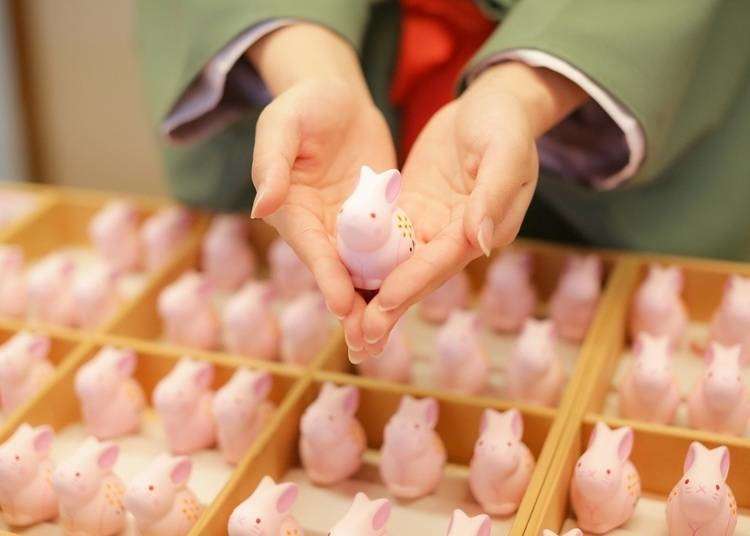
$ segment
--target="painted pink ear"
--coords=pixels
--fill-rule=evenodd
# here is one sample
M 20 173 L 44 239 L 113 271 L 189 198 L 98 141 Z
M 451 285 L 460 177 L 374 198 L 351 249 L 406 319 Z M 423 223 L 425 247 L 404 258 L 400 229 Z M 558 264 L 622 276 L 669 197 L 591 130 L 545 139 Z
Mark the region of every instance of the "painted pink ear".
M 30 344 L 28 349 L 31 354 L 35 356 L 46 357 L 49 351 L 51 344 L 50 340 L 46 336 L 36 335 Z
M 263 373 L 257 377 L 254 383 L 253 387 L 254 393 L 257 399 L 265 399 L 271 391 L 273 381 L 270 373 Z
M 693 441 L 689 447 L 684 463 L 683 471 L 686 473 L 690 470 L 694 463 L 697 456 L 697 450 L 699 449 L 700 443 Z
M 618 456 L 621 461 L 626 461 L 629 457 L 632 451 L 633 444 L 634 440 L 634 435 L 633 430 L 629 427 L 624 427 L 624 432 L 619 442 L 618 447 Z
M 491 417 L 491 410 L 488 408 L 483 411 L 480 422 L 480 427 L 479 431 L 480 435 L 484 433 L 487 429 L 489 425 L 489 421 Z
M 346 391 L 343 402 L 343 408 L 345 413 L 349 415 L 354 415 L 358 409 L 359 403 L 359 391 L 355 386 L 346 387 Z
M 382 499 L 382 504 L 378 508 L 372 520 L 372 526 L 373 530 L 379 530 L 383 528 L 388 521 L 391 511 L 391 507 L 390 502 L 386 499 Z
M 277 487 L 283 488 L 282 489 L 276 504 L 278 513 L 283 514 L 290 510 L 296 500 L 298 493 L 298 485 L 291 483 L 287 483 L 285 484 L 281 484 Z
M 438 421 L 439 412 L 439 408 L 438 404 L 436 400 L 428 397 L 425 401 L 425 420 L 430 428 L 434 428 Z
M 716 357 L 716 349 L 715 347 L 716 343 L 712 343 L 707 346 L 705 351 L 704 358 L 706 365 L 711 365 Z
M 726 480 L 729 472 L 730 466 L 730 454 L 729 449 L 725 446 L 718 447 L 721 451 L 721 457 L 720 468 L 723 480 Z
M 385 197 L 386 201 L 390 204 L 394 204 L 396 201 L 400 193 L 402 180 L 400 172 L 396 169 L 385 171 L 387 183 L 386 182 Z
M 54 437 L 54 433 L 51 427 L 46 425 L 35 428 L 34 433 L 33 444 L 35 452 L 42 454 L 48 452 L 52 445 Z
M 518 410 L 514 408 L 508 411 L 510 419 L 510 427 L 512 432 L 515 439 L 520 441 L 523 435 L 523 431 L 524 427 L 522 415 Z
M 123 351 L 117 362 L 117 368 L 118 372 L 124 376 L 130 376 L 134 373 L 136 366 L 137 357 L 134 351 L 128 349 Z
M 640 332 L 637 336 L 633 346 L 633 354 L 637 356 L 643 351 L 645 343 L 644 340 L 646 336 L 646 332 Z
M 599 421 L 595 425 L 591 432 L 588 444 L 588 448 L 594 445 L 598 437 L 603 430 L 608 429 L 605 424 Z
M 119 455 L 119 446 L 112 444 L 107 444 L 100 453 L 98 457 L 98 465 L 101 469 L 108 470 L 112 468 L 116 462 Z
M 185 484 L 189 478 L 192 470 L 192 463 L 190 458 L 184 456 L 179 458 L 175 465 L 173 467 L 170 473 L 170 477 L 173 484 L 177 486 Z
M 476 536 L 491 536 L 491 521 L 488 516 L 484 515 L 483 520 L 479 529 Z
M 195 382 L 198 387 L 205 389 L 209 388 L 213 382 L 214 376 L 214 369 L 212 365 L 208 363 L 201 363 L 199 368 L 195 374 Z

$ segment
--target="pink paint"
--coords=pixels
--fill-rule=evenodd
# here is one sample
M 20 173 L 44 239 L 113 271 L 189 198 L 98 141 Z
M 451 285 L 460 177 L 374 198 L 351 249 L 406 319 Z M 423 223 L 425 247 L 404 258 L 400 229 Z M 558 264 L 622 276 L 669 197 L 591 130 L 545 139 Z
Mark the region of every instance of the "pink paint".
M 446 322 L 437 333 L 436 342 L 436 358 L 434 362 L 436 379 L 438 385 L 442 388 L 470 394 L 477 394 L 485 391 L 489 378 L 489 359 L 482 345 L 480 321 L 476 313 L 462 310 L 454 310 Z
M 604 534 L 626 523 L 632 516 L 641 493 L 640 476 L 629 458 L 633 445 L 633 433 L 631 427 L 624 427 L 612 430 L 603 423 L 598 421 L 592 432 L 587 449 L 577 462 L 571 483 L 571 502 L 580 528 L 587 533 Z
M 222 337 L 225 349 L 230 352 L 258 359 L 271 360 L 277 359 L 279 355 L 280 335 L 279 323 L 272 308 L 273 288 L 268 284 L 249 280 L 243 287 L 228 300 L 222 313 Z
M 186 456 L 174 457 L 164 454 L 155 458 L 148 466 L 129 481 L 123 500 L 127 509 L 134 517 L 139 533 L 143 536 L 183 536 L 188 534 L 204 510 L 196 496 L 187 485 L 192 469 L 192 461 Z
M 379 289 L 384 279 L 399 264 L 411 256 L 415 247 L 415 236 L 412 224 L 405 212 L 396 206 L 401 187 L 401 174 L 393 168 L 377 175 L 370 167 L 363 166 L 355 190 L 344 202 L 337 218 L 337 247 L 339 255 L 351 274 L 354 286 L 359 289 L 372 290 Z
M 404 499 L 415 499 L 432 493 L 441 481 L 446 460 L 446 452 L 442 441 L 434 429 L 439 419 L 439 407 L 437 401 L 432 398 L 416 399 L 406 394 L 402 399 L 397 411 L 391 418 L 384 429 L 384 440 L 381 451 L 380 474 L 389 491 L 396 497 Z
M 401 320 L 394 327 L 382 352 L 379 356 L 368 359 L 358 365 L 358 369 L 362 375 L 394 382 L 407 383 L 411 380 L 413 357 Z
M 562 338 L 575 342 L 579 342 L 583 340 L 592 322 L 601 296 L 602 266 L 601 259 L 593 254 L 583 256 L 573 255 L 567 259 L 565 268 L 550 301 L 550 316 L 556 327 L 557 332 Z
M 89 361 L 80 367 L 75 377 L 75 391 L 78 398 L 87 432 L 100 440 L 110 439 L 138 432 L 140 427 L 142 414 L 145 407 L 145 396 L 140 385 L 133 377 L 138 358 L 135 352 L 129 349 L 121 349 L 106 345 Z
M 532 267 L 532 257 L 530 253 L 511 250 L 506 250 L 490 264 L 486 277 L 486 281 L 480 295 L 480 312 L 483 322 L 492 329 L 499 332 L 516 332 L 520 330 L 525 322 L 533 313 L 536 307 L 537 295 L 531 279 Z
M 228 526 L 228 536 L 303 536 L 304 532 L 291 513 L 292 508 L 300 491 L 295 483 L 284 483 L 276 484 L 271 477 L 265 476 L 252 495 L 235 508 L 229 519 Z
M 523 432 L 523 420 L 519 411 L 514 408 L 503 413 L 492 409 L 486 409 L 483 414 L 480 429 L 480 436 L 475 445 L 473 457 L 470 466 L 469 484 L 473 495 L 484 511 L 492 516 L 509 516 L 517 510 L 529 484 L 535 464 L 533 456 L 522 440 Z
M 25 315 L 27 306 L 27 285 L 24 267 L 25 262 L 23 251 L 19 246 L 0 246 L 0 316 L 6 316 L 16 318 L 20 318 Z
M 241 285 L 253 276 L 256 270 L 256 261 L 255 254 L 250 245 L 246 217 L 241 215 L 229 215 L 225 214 L 214 217 L 203 241 L 201 266 L 207 277 L 216 288 L 226 292 L 238 289 Z
M 193 218 L 189 211 L 183 207 L 176 206 L 162 209 L 157 212 L 146 220 L 140 230 L 140 238 L 143 245 L 145 257 L 145 266 L 147 270 L 153 271 L 165 265 L 174 255 L 179 247 L 189 234 L 193 222 Z
M 516 342 L 506 370 L 506 388 L 509 397 L 516 400 L 548 406 L 552 406 L 558 403 L 565 381 L 565 374 L 563 362 L 557 351 L 557 344 L 554 326 L 550 320 L 541 321 L 529 318 L 526 322 L 522 331 Z
M 290 299 L 304 292 L 317 289 L 317 284 L 312 273 L 289 245 L 281 238 L 276 238 L 268 250 L 268 259 L 271 277 L 275 291 L 282 299 Z
M 490 517 L 486 514 L 480 514 L 474 517 L 470 517 L 460 509 L 456 509 L 452 513 L 448 528 L 447 536 L 491 536 L 491 531 L 492 523 Z
M 387 524 L 391 513 L 391 505 L 388 499 L 383 498 L 371 500 L 362 492 L 358 492 L 355 496 L 354 500 L 346 514 L 329 532 L 327 536 L 388 536 Z
M 72 294 L 76 305 L 75 314 L 75 325 L 84 328 L 97 328 L 113 314 L 122 300 L 118 289 L 119 273 L 107 263 L 99 262 L 84 272 L 79 273 L 73 285 Z
M 58 501 L 51 484 L 51 477 L 54 467 L 48 456 L 54 439 L 53 430 L 48 426 L 33 427 L 24 422 L 7 441 L 0 446 L 0 514 L 5 523 L 18 527 L 24 527 L 53 519 L 58 516 Z
M 109 202 L 93 217 L 88 226 L 89 237 L 95 249 L 100 257 L 118 271 L 123 272 L 129 272 L 138 269 L 141 264 L 142 249 L 139 231 L 140 212 L 133 203 L 123 200 Z
M 699 442 L 693 442 L 689 447 L 684 466 L 684 475 L 672 490 L 667 501 L 667 522 L 670 536 L 694 536 L 698 535 L 715 536 L 730 536 L 734 533 L 737 522 L 737 504 L 731 489 L 726 483 L 730 465 L 730 451 L 724 446 L 709 450 Z
M 213 400 L 212 411 L 216 424 L 218 445 L 226 461 L 232 464 L 238 463 L 266 425 L 276 408 L 275 404 L 267 399 L 273 384 L 271 373 L 240 368 L 224 386 L 216 392 Z
M 672 349 L 668 336 L 654 336 L 641 332 L 633 348 L 632 366 L 619 385 L 619 401 L 621 417 L 649 422 L 667 424 L 672 423 L 681 400 L 678 382 L 674 371 Z
M 363 428 L 355 416 L 359 405 L 359 391 L 355 386 L 337 387 L 333 383 L 325 382 L 322 387 L 320 393 L 314 402 L 307 408 L 302 417 L 301 422 L 300 453 L 302 464 L 311 480 L 316 484 L 329 485 L 345 480 L 354 474 L 360 468 L 366 445 L 366 438 Z
M 76 305 L 72 290 L 76 275 L 76 266 L 72 258 L 64 253 L 54 253 L 41 260 L 28 271 L 28 311 L 31 319 L 66 326 L 74 326 L 76 318 Z
M 470 285 L 468 276 L 462 271 L 450 278 L 437 289 L 423 299 L 419 305 L 419 313 L 424 320 L 434 323 L 442 323 L 446 321 L 454 310 L 467 308 L 470 295 Z
M 170 342 L 194 348 L 207 350 L 216 349 L 219 342 L 221 330 L 219 317 L 213 305 L 212 296 L 213 288 L 205 276 L 195 271 L 188 271 L 174 282 L 162 290 L 158 298 L 157 308 L 163 323 L 165 338 Z
M 750 363 L 750 278 L 744 278 L 734 274 L 727 281 L 722 301 L 712 320 L 710 337 L 713 342 L 717 342 L 725 346 L 731 346 L 737 344 L 742 346 L 742 361 L 743 365 Z
M 739 346 L 725 347 L 714 342 L 707 350 L 705 360 L 706 364 L 704 374 L 694 387 L 687 400 L 688 410 L 688 420 L 691 427 L 722 433 L 737 435 L 744 435 L 750 420 L 750 396 L 742 378 Z
M 674 345 L 679 345 L 684 337 L 687 326 L 688 318 L 686 308 L 681 296 L 684 282 L 684 277 L 681 269 L 675 266 L 669 267 L 661 267 L 652 263 L 645 279 L 636 292 L 632 306 L 630 322 L 630 334 L 634 338 L 643 331 L 654 335 L 667 335 Z
M 153 404 L 163 423 L 169 447 L 173 454 L 188 454 L 212 446 L 215 442 L 216 434 L 212 411 L 214 393 L 211 389 L 214 377 L 214 368 L 212 364 L 183 357 L 171 371 L 157 385 L 153 393 Z
M 307 292 L 296 297 L 285 306 L 279 316 L 279 321 L 281 333 L 281 360 L 287 363 L 305 366 L 311 362 L 323 349 L 329 341 L 332 330 L 330 318 L 323 296 L 317 292 Z
M 111 443 L 101 443 L 92 437 L 88 437 L 81 445 L 75 453 L 56 468 L 52 476 L 52 484 L 59 500 L 60 512 L 60 523 L 67 534 L 77 535 L 108 536 L 120 533 L 126 526 L 126 513 L 122 500 L 125 489 L 123 482 L 112 470 L 119 456 L 119 447 Z
M 51 343 L 48 337 L 26 331 L 22 331 L 13 336 L 0 347 L 0 407 L 4 413 L 8 414 L 38 393 L 54 372 L 54 368 L 48 359 Z

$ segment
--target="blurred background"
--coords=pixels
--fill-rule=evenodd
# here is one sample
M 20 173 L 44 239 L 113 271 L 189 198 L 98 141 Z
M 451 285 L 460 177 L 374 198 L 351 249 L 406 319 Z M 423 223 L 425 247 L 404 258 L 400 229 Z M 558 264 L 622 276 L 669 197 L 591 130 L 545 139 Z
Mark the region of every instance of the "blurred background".
M 162 166 L 141 90 L 133 43 L 135 16 L 135 0 L 0 0 L 0 179 L 31 180 L 50 183 L 144 193 L 164 193 L 166 188 L 162 178 Z

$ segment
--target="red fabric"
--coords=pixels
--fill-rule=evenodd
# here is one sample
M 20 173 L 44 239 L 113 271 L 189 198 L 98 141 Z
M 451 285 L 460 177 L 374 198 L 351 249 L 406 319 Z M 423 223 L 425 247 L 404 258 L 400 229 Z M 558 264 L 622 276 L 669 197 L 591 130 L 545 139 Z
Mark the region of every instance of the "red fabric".
M 398 60 L 390 95 L 392 101 L 401 111 L 400 154 L 403 161 L 420 131 L 435 112 L 453 99 L 455 87 L 460 72 L 495 28 L 495 24 L 486 18 L 472 0 L 401 0 L 402 20 Z

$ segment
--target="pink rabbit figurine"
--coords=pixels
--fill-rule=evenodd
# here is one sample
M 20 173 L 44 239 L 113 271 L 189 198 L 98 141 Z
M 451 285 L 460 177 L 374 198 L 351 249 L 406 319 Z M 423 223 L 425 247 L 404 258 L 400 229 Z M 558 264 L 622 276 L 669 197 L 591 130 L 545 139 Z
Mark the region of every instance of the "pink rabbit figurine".
M 273 289 L 269 284 L 255 281 L 248 281 L 239 291 L 230 297 L 226 304 L 222 313 L 222 336 L 225 349 L 230 352 L 258 359 L 273 360 L 278 358 L 280 341 L 280 330 L 278 321 L 272 307 Z
M 743 365 L 750 363 L 750 278 L 746 278 L 736 275 L 731 275 L 727 282 L 721 303 L 712 320 L 710 335 L 712 341 L 727 346 L 740 344 L 742 348 L 742 361 Z
M 173 454 L 188 454 L 214 445 L 216 434 L 212 411 L 214 393 L 211 389 L 214 377 L 214 368 L 212 364 L 183 357 L 171 371 L 157 385 L 153 393 L 153 404 L 163 422 L 169 447 Z
M 492 409 L 486 409 L 483 414 L 479 438 L 476 444 L 470 466 L 469 483 L 472 494 L 485 512 L 494 516 L 509 516 L 517 510 L 530 481 L 535 464 L 534 458 L 527 446 L 522 442 L 523 430 L 523 420 L 519 410 L 512 409 L 502 413 Z
M 475 394 L 483 392 L 488 385 L 490 364 L 487 354 L 482 345 L 481 334 L 481 327 L 477 314 L 473 312 L 461 310 L 454 310 L 449 317 L 447 322 L 438 331 L 436 339 L 436 358 L 434 362 L 437 383 L 441 388 L 459 391 L 464 393 Z
M 358 182 L 353 192 L 344 202 L 338 216 L 336 225 L 338 253 L 351 274 L 355 288 L 366 290 L 378 290 L 386 276 L 399 264 L 411 256 L 415 247 L 415 236 L 412 224 L 405 212 L 396 206 L 401 187 L 401 175 L 398 170 L 393 169 L 377 174 L 367 166 L 362 166 Z
M 22 330 L 0 346 L 0 409 L 7 414 L 17 408 L 40 390 L 53 372 L 54 368 L 47 358 L 51 345 L 50 338 Z
M 122 500 L 125 489 L 123 482 L 112 470 L 118 458 L 119 446 L 109 443 L 102 443 L 89 436 L 72 456 L 57 466 L 52 476 L 52 485 L 59 501 L 60 513 L 60 523 L 67 534 L 78 536 L 108 536 L 120 533 L 126 526 L 126 513 Z
M 345 480 L 354 474 L 360 468 L 366 445 L 366 438 L 363 428 L 355 416 L 359 405 L 359 391 L 355 386 L 337 387 L 333 383 L 325 382 L 322 387 L 319 395 L 303 414 L 301 421 L 300 452 L 302 463 L 310 479 L 316 484 L 329 485 Z
M 212 299 L 212 286 L 204 276 L 194 271 L 188 271 L 162 291 L 158 298 L 158 311 L 164 325 L 166 339 L 173 343 L 205 350 L 211 350 L 216 348 L 219 342 L 221 329 L 219 316 L 214 307 Z
M 645 279 L 636 292 L 632 306 L 630 322 L 630 334 L 635 339 L 639 333 L 646 332 L 655 335 L 668 335 L 673 345 L 679 345 L 683 338 L 687 327 L 688 319 L 686 308 L 681 296 L 684 278 L 681 269 L 675 266 L 669 267 L 661 267 L 652 263 Z
M 234 464 L 238 463 L 266 424 L 276 408 L 275 404 L 267 399 L 273 384 L 271 373 L 239 368 L 224 386 L 216 392 L 213 400 L 212 411 L 216 424 L 218 444 L 224 458 L 229 463 Z
M 87 432 L 100 440 L 110 439 L 137 432 L 140 427 L 142 414 L 145 407 L 145 395 L 140 385 L 133 377 L 137 364 L 137 354 L 132 350 L 105 346 L 89 361 L 80 367 L 75 377 L 74 387 L 81 409 Z
M 140 214 L 138 208 L 128 201 L 120 200 L 110 202 L 98 212 L 89 223 L 88 231 L 90 239 L 99 256 L 119 272 L 130 272 L 139 268 L 141 263 L 141 243 L 139 231 Z
M 268 257 L 271 279 L 276 293 L 283 299 L 290 299 L 306 291 L 317 290 L 317 283 L 312 273 L 289 245 L 281 238 L 276 238 L 269 248 Z
M 670 341 L 667 336 L 653 336 L 644 332 L 639 335 L 634 345 L 632 366 L 619 385 L 619 399 L 620 415 L 625 418 L 665 424 L 673 423 L 681 398 L 678 383 L 673 367 L 673 359 Z
M 575 342 L 579 342 L 583 340 L 594 317 L 601 293 L 602 269 L 601 259 L 596 255 L 590 254 L 583 256 L 572 255 L 568 258 L 565 269 L 550 300 L 550 316 L 556 327 L 557 332 L 562 338 Z
M 358 492 L 355 496 L 354 500 L 346 514 L 329 532 L 327 536 L 388 536 L 387 525 L 391 511 L 391 505 L 388 499 L 383 498 L 371 500 L 362 492 Z
M 48 456 L 55 436 L 50 426 L 41 426 L 34 428 L 24 422 L 7 441 L 0 446 L 0 516 L 9 525 L 23 527 L 53 519 L 58 516 L 58 501 L 51 484 L 51 479 L 54 466 Z
M 118 285 L 119 273 L 107 263 L 99 262 L 84 272 L 78 273 L 72 289 L 73 298 L 76 304 L 76 317 L 75 324 L 80 327 L 87 328 L 95 328 L 108 319 L 115 310 L 122 299 L 119 292 Z
M 750 395 L 742 379 L 740 361 L 740 346 L 725 347 L 714 342 L 707 350 L 705 359 L 706 367 L 703 376 L 694 387 L 687 400 L 689 422 L 691 427 L 722 433 L 737 435 L 744 435 L 750 420 Z
M 583 532 L 579 528 L 575 528 L 568 531 L 560 536 L 584 536 Z M 545 529 L 542 536 L 558 536 L 556 533 L 549 529 Z
M 202 245 L 202 267 L 209 280 L 216 288 L 225 291 L 235 290 L 254 275 L 256 268 L 256 260 L 255 255 L 249 243 L 247 223 L 244 216 L 223 214 L 214 218 L 207 232 Z
M 452 513 L 446 536 L 491 536 L 492 523 L 490 517 L 486 514 L 480 514 L 474 517 L 470 517 L 460 509 L 456 509 Z
M 183 207 L 175 206 L 160 210 L 146 220 L 140 230 L 140 237 L 144 250 L 146 270 L 153 271 L 167 263 L 190 231 L 193 219 L 189 211 Z
M 441 481 L 446 460 L 446 452 L 443 442 L 434 430 L 439 418 L 439 406 L 434 398 L 415 399 L 406 394 L 401 400 L 399 408 L 386 425 L 384 432 L 384 439 L 381 451 L 380 472 L 383 481 L 394 496 L 404 499 L 414 499 L 430 494 Z
M 364 361 L 358 365 L 358 370 L 365 376 L 396 382 L 406 383 L 410 381 L 412 373 L 412 362 L 413 358 L 402 323 L 399 321 L 394 327 L 382 352 L 379 356 Z
M 133 477 L 127 486 L 123 500 L 125 507 L 134 516 L 140 536 L 184 536 L 188 534 L 202 513 L 203 509 L 195 495 L 187 486 L 192 469 L 192 461 L 186 456 L 173 457 L 162 453 L 154 459 L 144 470 Z
M 551 406 L 555 405 L 559 400 L 565 380 L 564 366 L 556 348 L 556 336 L 554 326 L 550 320 L 541 321 L 529 318 L 524 325 L 523 331 L 516 341 L 512 354 L 507 366 L 506 375 L 508 396 L 513 399 L 536 404 Z
M 300 491 L 295 483 L 284 483 L 276 484 L 271 477 L 265 476 L 252 494 L 252 495 L 235 508 L 229 519 L 228 526 L 228 536 L 304 536 L 304 532 L 290 512 Z
M 25 262 L 23 251 L 19 246 L 0 246 L 0 316 L 6 316 L 16 318 L 20 318 L 25 315 L 27 306 L 27 285 L 24 267 Z
M 596 534 L 604 534 L 626 523 L 632 516 L 641 493 L 640 476 L 629 458 L 633 445 L 633 433 L 631 427 L 624 427 L 612 430 L 601 422 L 597 422 L 591 435 L 587 449 L 577 462 L 571 483 L 571 503 L 576 515 L 579 527 L 584 531 Z
M 309 364 L 323 349 L 331 337 L 332 326 L 324 299 L 319 292 L 312 291 L 296 296 L 280 313 L 279 320 L 281 335 L 281 360 L 285 362 L 303 366 Z
M 730 455 L 727 447 L 721 446 L 710 450 L 700 443 L 694 442 L 690 444 L 684 465 L 684 475 L 668 496 L 666 516 L 670 536 L 730 536 L 734 534 L 737 521 L 737 504 L 731 488 L 727 485 L 726 481 L 730 466 Z
M 483 322 L 492 329 L 499 332 L 518 332 L 525 322 L 534 312 L 537 302 L 537 295 L 531 279 L 532 265 L 532 258 L 530 253 L 511 250 L 506 250 L 490 264 L 486 277 L 486 281 L 480 295 L 480 312 Z
M 31 319 L 70 327 L 75 324 L 76 314 L 76 305 L 72 290 L 77 271 L 76 264 L 70 256 L 64 253 L 55 253 L 46 257 L 30 268 L 27 279 L 28 299 L 28 312 Z
M 469 278 L 463 270 L 450 278 L 437 289 L 423 299 L 419 305 L 419 313 L 424 320 L 434 323 L 443 323 L 448 319 L 452 311 L 459 309 L 464 309 L 468 307 L 470 288 Z

